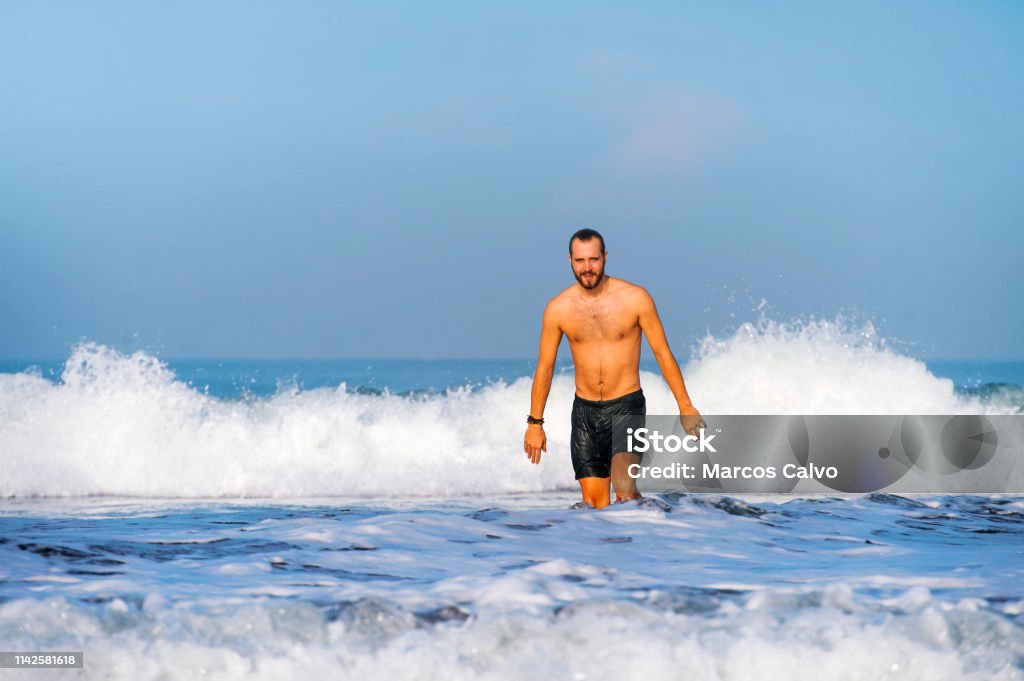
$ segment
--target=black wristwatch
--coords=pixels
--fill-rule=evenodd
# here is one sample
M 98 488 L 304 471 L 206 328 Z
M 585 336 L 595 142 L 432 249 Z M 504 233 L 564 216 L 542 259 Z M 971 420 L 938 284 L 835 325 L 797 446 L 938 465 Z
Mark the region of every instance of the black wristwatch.
M 533 425 L 544 425 L 544 418 L 535 418 L 531 415 L 527 415 L 527 423 Z

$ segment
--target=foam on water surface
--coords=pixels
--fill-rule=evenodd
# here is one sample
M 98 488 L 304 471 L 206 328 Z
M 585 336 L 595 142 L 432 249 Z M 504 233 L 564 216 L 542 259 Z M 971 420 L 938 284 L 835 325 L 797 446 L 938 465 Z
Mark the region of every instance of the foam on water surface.
M 0 638 L 13 650 L 84 649 L 90 662 L 84 678 L 259 678 L 315 672 L 327 678 L 538 678 L 594 678 L 628 661 L 627 678 L 741 679 L 746 678 L 1023 678 L 1024 533 L 1019 499 L 1000 497 L 937 497 L 921 500 L 884 496 L 775 500 L 670 495 L 644 507 L 634 502 L 603 510 L 569 511 L 569 493 L 504 497 L 483 505 L 480 499 L 379 501 L 341 506 L 314 500 L 281 504 L 118 500 L 29 500 L 5 504 L 0 520 Z

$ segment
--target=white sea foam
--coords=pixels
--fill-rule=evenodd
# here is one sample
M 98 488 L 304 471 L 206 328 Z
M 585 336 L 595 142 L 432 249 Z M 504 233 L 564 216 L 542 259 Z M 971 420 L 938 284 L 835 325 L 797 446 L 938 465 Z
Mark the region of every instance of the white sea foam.
M 371 395 L 349 391 L 344 384 L 334 389 L 288 390 L 261 400 L 220 400 L 182 383 L 159 359 L 140 351 L 126 356 L 104 346 L 88 343 L 75 347 L 58 384 L 29 373 L 0 375 L 0 496 L 288 497 L 393 495 L 412 496 L 544 491 L 575 486 L 568 460 L 569 414 L 574 388 L 571 374 L 556 375 L 546 413 L 549 448 L 541 466 L 530 465 L 522 452 L 523 416 L 529 405 L 530 378 L 427 396 Z M 923 363 L 888 349 L 869 326 L 853 328 L 838 322 L 787 324 L 766 321 L 743 326 L 728 339 L 706 338 L 684 372 L 692 399 L 705 414 L 866 413 L 1011 413 L 1013 409 L 956 395 L 951 381 L 931 375 Z M 649 413 L 671 413 L 675 402 L 659 375 L 642 373 Z
M 860 327 L 840 320 L 779 322 L 764 318 L 757 323 L 745 323 L 728 338 L 705 337 L 694 360 L 686 369 L 686 379 L 702 411 L 713 414 L 918 414 L 1005 413 L 1015 412 L 956 395 L 952 380 L 931 375 L 924 363 L 894 351 L 868 322 Z
M 820 679 L 888 678 L 935 681 L 947 679 L 1014 680 L 1024 677 L 1013 658 L 1022 652 L 1021 630 L 991 613 L 930 603 L 911 614 L 879 617 L 848 611 L 843 602 L 849 595 L 825 593 L 820 607 L 796 609 L 786 600 L 752 609 L 721 612 L 713 619 L 661 611 L 626 602 L 581 602 L 553 617 L 483 616 L 460 622 L 422 627 L 411 614 L 380 600 L 352 604 L 332 620 L 310 604 L 283 602 L 228 604 L 212 612 L 183 607 L 135 608 L 118 599 L 99 609 L 87 609 L 60 598 L 15 601 L 0 605 L 0 637 L 12 649 L 84 649 L 87 665 L 75 676 L 86 679 L 265 679 L 300 678 L 347 679 L 600 679 L 616 668 L 622 678 L 722 680 L 737 679 Z M 0 670 L 0 678 L 23 678 L 24 670 Z M 42 678 L 66 678 L 67 670 L 55 670 Z
M 573 493 L 508 496 L 498 500 L 421 501 L 406 510 L 366 502 L 303 505 L 180 501 L 138 502 L 101 511 L 92 499 L 62 499 L 60 513 L 50 512 L 57 500 L 8 500 L 0 516 L 6 541 L 0 547 L 0 640 L 9 651 L 80 650 L 86 653 L 85 679 L 294 678 L 311 673 L 327 679 L 372 678 L 533 679 L 602 678 L 617 666 L 628 679 L 1021 679 L 1024 644 L 1017 516 L 996 515 L 1013 501 L 960 496 L 940 498 L 941 508 L 930 531 L 908 525 L 922 520 L 917 503 L 883 495 L 853 499 L 799 499 L 755 505 L 724 497 L 667 497 L 666 509 L 632 503 L 603 510 L 568 510 Z M 856 543 L 892 547 L 888 555 L 844 553 Z M 35 577 L 73 575 L 75 581 L 40 581 Z M 21 678 L 25 670 L 0 670 L 0 678 Z M 66 670 L 33 675 L 66 679 Z

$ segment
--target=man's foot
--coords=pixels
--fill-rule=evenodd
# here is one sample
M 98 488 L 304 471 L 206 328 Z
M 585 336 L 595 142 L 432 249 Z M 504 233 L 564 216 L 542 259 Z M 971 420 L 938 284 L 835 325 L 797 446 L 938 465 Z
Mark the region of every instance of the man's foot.
M 593 509 L 594 507 L 590 504 L 585 501 L 579 501 L 570 506 L 570 510 Z

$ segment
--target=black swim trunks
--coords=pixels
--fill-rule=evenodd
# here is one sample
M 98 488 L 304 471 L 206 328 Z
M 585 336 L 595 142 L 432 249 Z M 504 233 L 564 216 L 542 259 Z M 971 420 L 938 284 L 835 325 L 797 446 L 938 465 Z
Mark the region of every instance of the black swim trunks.
M 646 412 L 646 402 L 641 389 L 615 399 L 602 401 L 585 400 L 576 395 L 573 405 L 571 420 L 571 457 L 576 479 L 587 477 L 610 477 L 611 460 L 614 455 L 627 450 L 627 426 L 638 427 L 643 425 L 642 418 Z

